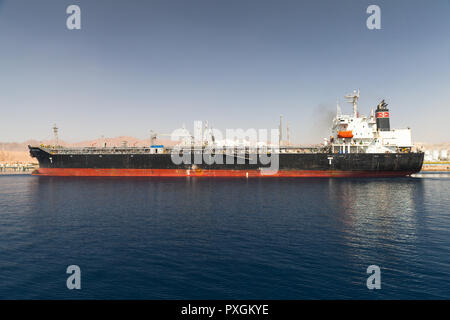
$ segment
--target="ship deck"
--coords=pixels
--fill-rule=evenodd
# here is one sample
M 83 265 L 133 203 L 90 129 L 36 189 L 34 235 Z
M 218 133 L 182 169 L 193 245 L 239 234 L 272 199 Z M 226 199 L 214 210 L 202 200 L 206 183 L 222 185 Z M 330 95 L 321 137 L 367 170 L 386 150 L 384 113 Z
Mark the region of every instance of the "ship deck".
M 231 147 L 233 146 L 223 147 L 214 146 L 208 147 L 195 147 L 163 147 L 161 153 L 170 153 L 177 150 L 185 152 L 196 153 L 209 152 L 227 154 L 257 153 L 258 154 L 269 153 L 273 151 L 280 153 L 326 153 L 329 149 L 322 146 L 292 146 L 270 147 L 259 148 L 255 147 Z M 45 146 L 31 147 L 29 148 L 38 148 L 50 154 L 73 155 L 78 154 L 150 154 L 155 153 L 155 148 L 149 147 L 53 147 Z

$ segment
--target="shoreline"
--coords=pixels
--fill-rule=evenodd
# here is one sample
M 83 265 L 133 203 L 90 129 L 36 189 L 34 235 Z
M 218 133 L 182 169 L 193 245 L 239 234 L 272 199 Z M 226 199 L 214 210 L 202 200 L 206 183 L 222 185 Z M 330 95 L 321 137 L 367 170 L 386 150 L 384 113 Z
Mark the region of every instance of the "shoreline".
M 430 172 L 437 172 L 435 171 L 444 172 L 449 172 L 450 170 L 450 163 L 424 163 L 421 171 Z

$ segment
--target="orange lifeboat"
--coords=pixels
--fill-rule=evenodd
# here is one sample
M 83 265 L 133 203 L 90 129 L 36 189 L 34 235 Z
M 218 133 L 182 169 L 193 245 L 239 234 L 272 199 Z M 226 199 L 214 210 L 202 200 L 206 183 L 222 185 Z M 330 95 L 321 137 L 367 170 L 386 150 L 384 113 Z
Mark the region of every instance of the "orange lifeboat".
M 353 136 L 353 134 L 351 130 L 349 131 L 339 131 L 338 136 L 338 138 L 352 138 Z

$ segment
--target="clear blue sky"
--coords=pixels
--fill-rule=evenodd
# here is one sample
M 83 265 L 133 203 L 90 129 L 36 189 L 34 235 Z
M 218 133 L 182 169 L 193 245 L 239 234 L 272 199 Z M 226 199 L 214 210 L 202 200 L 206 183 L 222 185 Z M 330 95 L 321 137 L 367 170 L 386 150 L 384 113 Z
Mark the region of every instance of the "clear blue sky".
M 336 99 L 340 97 L 342 108 L 350 114 L 351 106 L 343 103 L 343 95 L 357 88 L 361 89 L 360 112 L 368 114 L 381 98 L 386 98 L 391 110 L 391 125 L 395 127 L 412 127 L 415 141 L 441 142 L 450 140 L 450 6 L 449 0 L 423 1 L 390 1 L 210 0 L 130 0 L 124 1 L 102 0 L 0 0 L 0 141 L 19 141 L 50 138 L 53 122 L 59 125 L 61 139 L 73 141 L 109 136 L 128 135 L 146 139 L 150 129 L 160 132 L 169 132 L 185 123 L 191 128 L 194 120 L 208 120 L 217 128 L 277 128 L 280 113 L 289 119 L 293 138 L 298 143 L 320 142 L 328 133 L 326 120 L 330 111 L 334 112 Z M 81 7 L 82 30 L 66 29 L 66 7 L 74 3 Z M 371 3 L 381 6 L 381 30 L 367 30 L 366 25 L 366 9 Z

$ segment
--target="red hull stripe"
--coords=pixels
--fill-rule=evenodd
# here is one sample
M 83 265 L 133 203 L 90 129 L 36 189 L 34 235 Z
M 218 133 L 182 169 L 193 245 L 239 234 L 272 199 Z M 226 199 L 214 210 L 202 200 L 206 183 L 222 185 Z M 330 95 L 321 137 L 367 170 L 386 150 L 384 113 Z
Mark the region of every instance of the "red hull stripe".
M 203 170 L 165 169 L 108 169 L 76 168 L 41 168 L 32 173 L 35 175 L 46 176 L 149 176 L 172 177 L 261 177 L 379 177 L 404 176 L 412 174 L 414 172 L 409 172 L 371 171 L 340 171 L 302 170 L 283 170 L 271 175 L 263 175 L 260 170 Z

